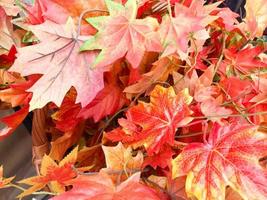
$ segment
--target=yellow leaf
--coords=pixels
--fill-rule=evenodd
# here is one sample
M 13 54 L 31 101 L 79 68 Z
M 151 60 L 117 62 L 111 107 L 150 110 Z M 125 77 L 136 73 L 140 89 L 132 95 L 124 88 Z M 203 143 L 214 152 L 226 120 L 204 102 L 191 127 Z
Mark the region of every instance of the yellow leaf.
M 2 188 L 7 187 L 7 185 L 16 177 L 4 178 L 3 175 L 3 166 L 0 166 L 0 188 Z
M 143 155 L 139 150 L 135 158 L 132 154 L 132 150 L 131 147 L 126 148 L 120 143 L 118 143 L 118 145 L 114 147 L 112 147 L 102 146 L 103 151 L 104 151 L 107 168 L 107 169 L 116 170 L 124 170 L 127 172 L 125 173 L 135 171 L 140 169 L 143 162 Z
M 48 156 L 46 155 L 44 155 L 44 156 L 41 163 L 41 167 L 40 171 L 42 175 L 46 175 L 48 173 L 48 169 L 54 168 L 57 167 L 57 163 Z
M 77 159 L 78 153 L 78 146 L 72 150 L 62 161 L 60 161 L 59 165 L 60 167 L 63 166 L 68 163 L 75 163 Z

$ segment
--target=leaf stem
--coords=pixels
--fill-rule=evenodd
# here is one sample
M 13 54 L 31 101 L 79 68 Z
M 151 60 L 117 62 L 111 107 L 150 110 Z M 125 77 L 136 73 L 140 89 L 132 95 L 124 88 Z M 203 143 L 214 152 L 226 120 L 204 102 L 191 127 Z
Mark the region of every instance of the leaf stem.
M 238 106 L 231 98 L 231 97 L 225 89 L 218 84 L 216 84 L 219 88 L 220 86 L 220 88 L 225 94 L 229 100 L 233 105 L 236 110 L 245 118 L 248 123 L 253 124 L 253 122 L 251 122 L 251 120 L 247 117 L 249 116 L 245 116 L 242 112 Z
M 56 193 L 55 193 L 44 191 L 41 191 L 37 192 L 30 193 L 33 195 L 53 195 L 54 196 L 58 194 Z M 7 187 L 13 187 L 17 189 L 22 191 L 26 191 L 26 189 L 18 185 L 11 183 L 12 184 L 8 184 Z
M 198 136 L 203 134 L 203 132 L 197 132 L 195 133 L 187 134 L 175 136 L 175 138 L 179 139 L 180 138 L 184 138 Z
M 12 184 L 8 184 L 7 187 L 13 187 L 22 191 L 25 191 L 26 189 L 18 185 L 11 183 Z
M 113 120 L 113 119 L 121 113 L 127 110 L 128 110 L 129 107 L 126 107 L 122 109 L 117 112 L 107 121 L 105 125 L 101 130 L 99 135 L 97 139 L 97 143 L 99 141 L 102 135 L 105 130 Z
M 172 18 L 172 12 L 170 0 L 168 0 L 168 4 L 167 7 L 171 20 Z
M 175 139 L 174 144 L 176 146 L 187 146 L 189 144 L 184 142 L 178 141 L 176 141 Z
M 226 34 L 223 35 L 222 47 L 219 59 L 218 60 L 218 61 L 215 66 L 214 69 L 213 78 L 217 72 L 220 65 L 223 59 L 224 55 L 224 50 L 226 46 Z
M 34 195 L 48 195 L 55 196 L 59 194 L 55 193 L 49 192 L 44 191 L 41 191 L 32 193 Z
M 202 116 L 192 117 L 195 119 L 201 119 L 212 118 L 227 117 L 239 117 L 246 116 L 246 117 L 250 116 L 263 115 L 267 114 L 267 111 L 262 111 L 264 112 L 249 113 L 240 114 L 236 114 L 226 115 L 228 114 L 222 115 L 206 116 Z
M 131 103 L 130 105 L 122 109 L 117 112 L 108 120 L 103 128 L 102 128 L 100 133 L 97 139 L 97 143 L 98 142 L 103 134 L 103 133 L 105 130 L 116 116 L 117 116 L 121 113 L 128 110 L 128 109 L 134 105 L 135 101 L 139 98 L 142 93 L 141 93 L 137 95 Z

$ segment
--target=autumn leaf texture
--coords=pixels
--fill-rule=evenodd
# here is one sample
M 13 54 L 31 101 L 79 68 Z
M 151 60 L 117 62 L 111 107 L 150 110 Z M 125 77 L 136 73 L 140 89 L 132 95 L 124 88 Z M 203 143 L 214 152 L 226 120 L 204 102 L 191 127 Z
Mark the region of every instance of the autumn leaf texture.
M 18 190 L 18 199 L 37 198 L 42 194 L 53 200 L 232 200 L 267 200 L 267 45 L 266 41 L 267 25 L 267 0 L 93 0 L 0 0 L 0 143 L 12 134 L 18 134 L 15 129 L 24 124 L 28 130 L 32 130 L 33 163 L 37 173 L 21 180 L 3 177 L 3 167 L 0 167 L 0 189 L 13 199 L 9 189 Z M 17 164 L 17 156 L 0 155 L 7 177 L 12 176 L 8 164 L 10 159 Z M 16 149 L 16 144 L 24 142 L 15 140 L 12 148 Z
M 98 56 L 94 63 L 94 67 L 99 67 L 108 65 L 112 63 L 118 59 L 124 57 L 126 54 L 126 58 L 133 68 L 137 68 L 141 62 L 145 51 L 152 51 L 159 52 L 161 49 L 161 45 L 159 41 L 159 36 L 156 30 L 158 29 L 159 25 L 156 19 L 149 17 L 142 19 L 136 19 L 137 11 L 137 2 L 134 0 L 129 0 L 124 6 L 118 3 L 116 3 L 110 0 L 105 0 L 109 12 L 109 16 L 105 16 L 90 18 L 86 20 L 95 27 L 99 31 L 94 37 L 90 39 L 82 46 L 82 50 L 90 50 L 101 49 L 101 52 Z
M 116 129 L 112 132 L 107 135 L 107 137 L 114 141 L 120 140 L 123 142 L 131 144 L 135 147 L 140 146 L 144 146 L 147 150 L 148 154 L 158 153 L 163 145 L 166 143 L 173 145 L 174 143 L 174 136 L 177 128 L 185 125 L 189 123 L 192 119 L 190 116 L 190 110 L 187 105 L 192 101 L 192 97 L 189 94 L 187 89 L 183 90 L 177 95 L 172 87 L 164 88 L 160 86 L 156 86 L 152 92 L 150 96 L 150 103 L 140 102 L 139 101 L 138 105 L 131 108 L 126 112 L 127 119 L 119 119 L 119 123 L 123 129 Z
M 65 189 L 65 181 L 72 179 L 77 175 L 75 170 L 74 169 L 74 165 L 76 161 L 78 153 L 78 148 L 75 148 L 73 151 L 57 164 L 53 159 L 46 155 L 43 158 L 41 164 L 40 175 L 22 180 L 21 183 L 26 184 L 31 186 L 31 187 L 21 193 L 18 197 L 21 198 L 25 196 L 29 195 L 34 192 L 43 189 L 46 185 L 50 185 L 52 191 L 57 193 L 61 193 L 66 190 Z
M 240 194 L 245 199 L 264 199 L 267 195 L 267 189 L 265 183 L 267 180 L 267 170 L 262 168 L 259 163 L 259 159 L 266 155 L 267 149 L 267 138 L 265 133 L 262 133 L 257 130 L 258 127 L 248 127 L 244 126 L 238 127 L 231 126 L 225 127 L 220 127 L 217 123 L 215 125 L 210 133 L 208 140 L 204 143 L 192 143 L 185 147 L 180 155 L 172 161 L 173 166 L 172 173 L 174 178 L 180 176 L 187 175 L 186 184 L 186 191 L 189 197 L 200 199 L 225 199 L 225 190 L 226 186 L 229 186 Z
M 80 53 L 79 48 L 85 40 L 85 38 L 78 37 L 71 17 L 65 25 L 59 25 L 49 21 L 39 25 L 32 26 L 32 30 L 41 42 L 33 46 L 18 49 L 18 58 L 10 70 L 12 71 L 19 72 L 24 75 L 28 75 L 38 73 L 43 75 L 28 91 L 33 92 L 33 96 L 30 105 L 30 110 L 43 107 L 49 102 L 52 101 L 59 106 L 68 90 L 73 86 L 77 89 L 77 102 L 81 102 L 83 106 L 87 105 L 103 87 L 103 73 L 104 69 L 90 69 L 90 63 L 92 63 L 95 57 L 95 52 L 88 52 Z M 77 66 L 76 70 L 72 67 Z M 65 81 L 65 85 L 61 83 Z M 74 69 L 75 73 L 72 73 Z

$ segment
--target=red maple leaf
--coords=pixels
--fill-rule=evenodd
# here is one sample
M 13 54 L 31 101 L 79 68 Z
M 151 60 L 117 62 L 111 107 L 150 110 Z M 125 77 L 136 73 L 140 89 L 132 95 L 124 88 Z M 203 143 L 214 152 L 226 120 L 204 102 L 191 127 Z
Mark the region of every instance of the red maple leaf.
M 172 87 L 166 88 L 157 85 L 150 95 L 150 103 L 141 102 L 137 105 L 129 109 L 126 114 L 127 119 L 119 119 L 119 123 L 123 129 L 117 129 L 114 131 L 107 134 L 108 138 L 114 141 L 120 141 L 124 142 L 129 143 L 136 147 L 139 146 L 145 146 L 149 155 L 159 152 L 162 146 L 166 143 L 173 145 L 175 133 L 177 128 L 185 125 L 191 121 L 190 112 L 188 105 L 193 98 L 188 95 L 188 90 L 184 90 L 176 95 Z
M 250 72 L 259 68 L 265 68 L 267 67 L 267 63 L 262 62 L 259 58 L 257 58 L 259 54 L 263 52 L 264 50 L 263 48 L 259 46 L 255 47 L 251 46 L 247 46 L 247 47 L 239 51 L 231 49 L 232 50 L 225 50 L 226 61 L 225 62 L 230 65 L 231 65 L 235 68 L 241 72 L 246 74 Z
M 245 199 L 265 199 L 267 195 L 267 188 L 265 184 L 267 181 L 267 171 L 260 166 L 259 159 L 267 155 L 267 138 L 265 133 L 259 132 L 257 126 L 236 126 L 233 124 L 229 126 L 222 127 L 215 123 L 206 143 L 192 143 L 185 147 L 180 155 L 172 161 L 173 170 L 172 168 L 173 177 L 187 176 L 186 185 L 186 191 L 189 197 L 195 197 L 198 199 L 225 199 L 225 190 L 226 186 L 229 186 L 240 194 Z

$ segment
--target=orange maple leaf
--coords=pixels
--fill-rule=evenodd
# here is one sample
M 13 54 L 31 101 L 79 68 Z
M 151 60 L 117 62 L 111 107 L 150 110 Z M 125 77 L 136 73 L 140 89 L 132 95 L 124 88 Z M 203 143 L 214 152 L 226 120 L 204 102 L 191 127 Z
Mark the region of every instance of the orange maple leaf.
M 133 156 L 131 147 L 126 148 L 120 143 L 118 143 L 118 145 L 114 147 L 102 146 L 103 151 L 104 151 L 106 163 L 107 168 L 104 168 L 100 171 L 104 171 L 108 173 L 110 171 L 111 173 L 115 172 L 117 175 L 121 175 L 123 172 L 127 175 L 130 175 L 139 170 L 140 172 L 143 161 L 143 155 L 141 151 L 137 151 L 139 152 L 134 156 Z
M 63 159 L 58 164 L 48 156 L 46 154 L 42 159 L 40 171 L 40 175 L 28 178 L 21 181 L 19 182 L 29 185 L 31 185 L 31 187 L 21 193 L 18 197 L 19 198 L 29 195 L 34 192 L 40 190 L 46 186 L 49 186 L 52 192 L 61 193 L 65 191 L 65 182 L 74 178 L 78 175 L 74 168 L 74 165 L 77 159 L 78 151 L 78 147 L 77 147 Z
M 0 166 L 0 189 L 6 187 L 8 187 L 8 185 L 14 178 L 15 177 L 5 178 L 3 176 L 3 166 Z
M 126 114 L 127 119 L 119 119 L 119 123 L 123 129 L 116 129 L 107 134 L 108 138 L 114 141 L 121 141 L 124 143 L 129 143 L 135 147 L 144 146 L 147 150 L 148 154 L 151 155 L 154 153 L 158 153 L 162 146 L 166 143 L 173 145 L 175 133 L 177 128 L 185 125 L 193 119 L 190 116 L 191 112 L 188 106 L 192 100 L 192 98 L 188 93 L 188 89 L 185 89 L 177 94 L 172 87 L 167 88 L 157 85 L 150 95 L 150 103 L 140 102 L 135 106 L 129 109 Z

